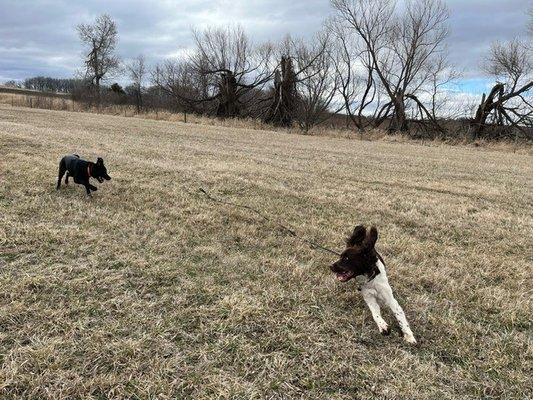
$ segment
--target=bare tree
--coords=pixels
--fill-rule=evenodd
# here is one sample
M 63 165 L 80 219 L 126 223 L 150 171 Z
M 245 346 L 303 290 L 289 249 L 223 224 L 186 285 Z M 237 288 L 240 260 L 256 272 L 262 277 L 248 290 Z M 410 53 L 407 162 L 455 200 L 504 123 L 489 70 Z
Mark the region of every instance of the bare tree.
M 533 126 L 533 100 L 531 94 L 533 87 L 533 64 L 532 53 L 525 42 L 515 39 L 506 43 L 496 42 L 492 44 L 491 49 L 484 66 L 485 71 L 496 78 L 496 83 L 488 95 L 484 94 L 472 122 L 474 129 L 474 137 L 479 136 L 488 125 L 509 126 L 527 135 L 522 126 Z
M 505 43 L 497 42 L 492 43 L 490 52 L 486 59 L 483 67 L 486 73 L 504 81 L 512 93 L 519 84 L 521 80 L 531 78 L 531 73 L 533 69 L 533 62 L 531 54 L 525 46 L 526 43 L 518 39 L 515 39 Z
M 197 68 L 188 60 L 168 60 L 153 69 L 151 73 L 152 84 L 161 92 L 173 99 L 175 111 L 187 111 L 201 114 L 210 111 L 210 105 L 208 91 L 209 83 L 205 81 L 206 76 L 199 73 Z M 161 93 L 159 93 L 158 102 L 161 102 Z M 211 100 L 217 98 L 214 95 Z
M 375 102 L 374 111 L 378 111 L 380 102 L 379 91 L 378 85 L 375 79 L 375 74 L 372 61 L 368 52 L 364 50 L 351 29 L 347 29 L 342 22 L 336 18 L 326 21 L 326 26 L 332 37 L 332 59 L 338 83 L 337 88 L 339 94 L 344 104 L 344 109 L 350 121 L 362 132 L 368 124 L 370 119 L 363 115 L 368 106 Z
M 276 57 L 279 61 L 278 65 L 274 67 L 274 86 L 269 97 L 264 100 L 270 103 L 264 118 L 265 122 L 274 124 L 278 126 L 289 127 L 296 121 L 303 130 L 307 131 L 313 126 L 332 116 L 327 111 L 334 97 L 335 90 L 334 68 L 332 67 L 330 49 L 328 49 L 330 40 L 327 32 L 320 32 L 314 39 L 312 44 L 307 44 L 301 39 L 295 40 L 288 35 L 276 48 Z
M 334 100 L 339 84 L 333 60 L 333 51 L 331 47 L 332 41 L 329 33 L 325 31 L 317 34 L 313 39 L 311 44 L 307 45 L 303 43 L 298 47 L 295 59 L 299 73 L 296 74 L 297 80 L 298 105 L 296 118 L 300 127 L 304 132 L 308 132 L 313 127 L 325 121 L 345 106 L 343 104 L 335 104 Z M 336 109 L 330 110 L 331 106 Z
M 299 68 L 297 58 L 298 48 L 303 46 L 302 40 L 294 40 L 289 34 L 276 46 L 275 57 L 279 61 L 278 65 L 274 66 L 274 78 L 273 87 L 270 91 L 270 96 L 265 100 L 270 102 L 263 120 L 267 123 L 271 123 L 277 126 L 287 127 L 291 127 L 297 115 L 300 101 L 297 88 L 298 79 L 298 75 L 301 71 L 296 72 L 295 68 Z
M 134 93 L 137 112 L 140 112 L 143 106 L 143 84 L 146 77 L 147 72 L 145 59 L 143 55 L 140 55 L 135 58 L 129 61 L 126 65 L 126 69 L 131 80 L 134 89 Z
M 272 54 L 272 46 L 267 44 L 257 47 L 253 45 L 241 27 L 207 29 L 201 32 L 193 31 L 196 48 L 195 52 L 191 59 L 192 64 L 196 69 L 199 75 L 203 77 L 207 89 L 201 101 L 211 101 L 215 100 L 218 102 L 216 114 L 221 117 L 238 117 L 246 113 L 248 106 L 244 101 L 250 91 L 263 88 L 273 75 L 273 71 L 269 68 Z
M 101 81 L 108 75 L 119 69 L 119 60 L 115 53 L 118 36 L 116 25 L 109 15 L 104 14 L 96 18 L 94 24 L 81 24 L 77 26 L 78 34 L 87 51 L 84 57 L 85 71 L 85 77 L 96 89 L 99 95 Z
M 430 105 L 429 110 L 432 117 L 436 120 L 440 117 L 449 117 L 452 110 L 447 110 L 448 104 L 450 99 L 447 87 L 460 77 L 460 73 L 449 64 L 447 59 L 447 55 L 441 54 L 430 67 L 428 71 L 429 78 L 427 87 L 422 90 L 430 97 Z
M 337 12 L 338 21 L 342 22 L 347 29 L 353 30 L 370 60 L 371 67 L 389 101 L 382 106 L 378 115 L 380 120 L 392 110 L 393 114 L 391 130 L 408 130 L 408 122 L 406 110 L 407 102 L 411 102 L 421 109 L 431 122 L 439 126 L 417 96 L 422 87 L 427 84 L 431 75 L 428 71 L 436 56 L 441 51 L 448 32 L 446 24 L 448 17 L 448 9 L 441 0 L 408 0 L 403 10 L 397 11 L 395 1 L 391 0 L 331 0 Z
M 297 79 L 294 69 L 293 59 L 290 54 L 283 54 L 280 57 L 280 62 L 279 67 L 275 70 L 272 94 L 269 99 L 271 100 L 264 119 L 265 123 L 273 123 L 274 125 L 288 127 L 292 126 L 294 118 L 296 114 L 298 106 Z

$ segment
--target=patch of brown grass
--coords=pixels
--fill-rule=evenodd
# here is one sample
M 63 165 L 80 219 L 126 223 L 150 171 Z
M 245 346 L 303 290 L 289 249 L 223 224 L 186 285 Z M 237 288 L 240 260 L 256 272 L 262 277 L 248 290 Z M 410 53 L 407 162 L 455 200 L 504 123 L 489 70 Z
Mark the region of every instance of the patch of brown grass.
M 532 188 L 533 165 L 529 155 L 482 151 L 469 148 L 281 134 L 274 132 L 155 121 L 146 119 L 1 107 L 0 117 L 0 398 L 299 398 L 318 399 L 389 398 L 430 399 L 528 398 L 531 372 Z M 310 249 L 245 211 L 211 203 L 197 192 L 200 186 L 228 199 L 253 206 L 324 245 L 340 249 L 345 236 L 356 223 L 376 224 L 380 230 L 378 247 L 387 262 L 390 280 L 421 344 L 417 348 L 405 345 L 398 334 L 381 338 L 354 284 L 338 284 L 328 271 L 331 256 Z M 103 156 L 113 180 L 101 185 L 91 201 L 78 184 L 54 191 L 59 157 L 73 151 L 88 159 Z
M 82 111 L 82 107 L 77 103 L 68 98 L 49 97 L 36 95 L 26 95 L 10 93 L 4 93 L 0 92 L 0 104 L 7 105 L 14 107 L 23 107 L 54 110 L 69 111 Z

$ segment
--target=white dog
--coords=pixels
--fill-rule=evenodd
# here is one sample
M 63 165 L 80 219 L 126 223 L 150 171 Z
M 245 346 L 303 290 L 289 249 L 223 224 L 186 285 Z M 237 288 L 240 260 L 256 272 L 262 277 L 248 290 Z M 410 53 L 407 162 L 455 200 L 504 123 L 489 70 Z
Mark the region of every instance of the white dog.
M 403 310 L 393 295 L 392 289 L 388 281 L 383 260 L 375 249 L 378 233 L 376 227 L 371 227 L 368 231 L 364 226 L 360 225 L 355 227 L 354 231 L 347 241 L 347 248 L 343 251 L 339 260 L 329 267 L 341 282 L 346 282 L 355 277 L 363 277 L 365 281 L 360 288 L 363 297 L 369 308 L 381 334 L 386 335 L 390 333 L 389 327 L 382 317 L 380 311 L 380 305 L 387 306 L 391 309 L 399 324 L 405 341 L 412 344 L 416 344 L 416 340 L 410 328 Z

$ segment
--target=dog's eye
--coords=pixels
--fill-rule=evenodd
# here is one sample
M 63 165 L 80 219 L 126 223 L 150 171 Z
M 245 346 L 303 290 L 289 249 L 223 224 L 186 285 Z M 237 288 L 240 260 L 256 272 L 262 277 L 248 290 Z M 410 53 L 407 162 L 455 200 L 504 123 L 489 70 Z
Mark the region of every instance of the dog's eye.
M 343 258 L 343 261 L 348 261 L 349 257 L 348 259 L 348 256 L 343 256 L 342 260 Z

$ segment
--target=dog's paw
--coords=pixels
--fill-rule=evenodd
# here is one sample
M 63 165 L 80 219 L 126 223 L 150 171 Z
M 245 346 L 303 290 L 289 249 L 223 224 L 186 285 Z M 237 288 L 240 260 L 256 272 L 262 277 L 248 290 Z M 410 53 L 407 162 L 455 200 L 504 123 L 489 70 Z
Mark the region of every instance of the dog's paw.
M 417 344 L 417 342 L 413 335 L 404 335 L 404 341 L 410 344 L 415 345 Z
M 386 336 L 390 335 L 390 328 L 387 326 L 389 325 L 385 325 L 379 328 L 379 330 L 381 335 Z

